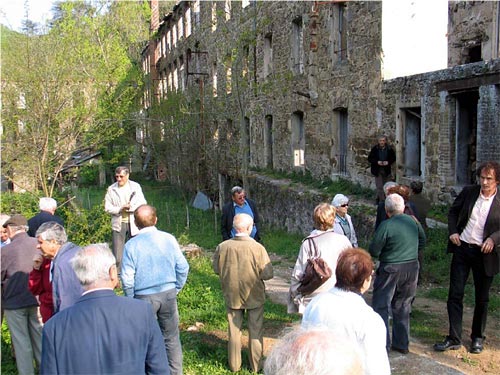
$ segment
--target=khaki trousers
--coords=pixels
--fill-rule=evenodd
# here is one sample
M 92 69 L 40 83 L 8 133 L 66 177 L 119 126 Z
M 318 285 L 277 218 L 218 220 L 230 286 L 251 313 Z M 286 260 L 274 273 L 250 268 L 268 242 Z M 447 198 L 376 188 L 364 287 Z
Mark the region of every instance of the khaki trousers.
M 228 348 L 228 358 L 230 370 L 236 372 L 240 370 L 241 366 L 241 329 L 243 321 L 244 312 L 247 311 L 247 321 L 249 336 L 249 360 L 252 371 L 257 373 L 261 368 L 261 361 L 263 350 L 263 321 L 264 305 L 254 309 L 233 309 L 227 308 L 227 316 L 229 325 L 228 330 L 229 337 Z

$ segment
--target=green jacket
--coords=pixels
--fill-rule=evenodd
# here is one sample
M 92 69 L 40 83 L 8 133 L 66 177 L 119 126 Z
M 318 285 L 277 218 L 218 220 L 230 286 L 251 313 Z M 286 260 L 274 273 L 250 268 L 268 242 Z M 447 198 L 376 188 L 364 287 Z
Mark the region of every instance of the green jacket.
M 417 259 L 419 251 L 424 250 L 426 238 L 424 231 L 421 225 L 409 215 L 403 214 L 397 214 L 382 222 L 377 229 L 369 247 L 369 251 L 372 257 L 379 259 L 381 263 L 391 263 L 393 264 L 409 262 Z

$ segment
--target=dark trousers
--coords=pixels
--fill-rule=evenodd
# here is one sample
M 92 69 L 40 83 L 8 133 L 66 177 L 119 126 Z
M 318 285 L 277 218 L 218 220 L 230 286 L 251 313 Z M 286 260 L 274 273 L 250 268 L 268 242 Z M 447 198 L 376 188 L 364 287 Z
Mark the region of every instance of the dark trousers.
M 470 245 L 462 241 L 461 246 L 455 246 L 450 269 L 450 283 L 447 306 L 449 321 L 449 338 L 454 341 L 461 342 L 462 330 L 463 306 L 463 301 L 465 286 L 471 269 L 472 270 L 475 292 L 475 305 L 472 326 L 471 338 L 483 338 L 487 318 L 487 314 L 489 299 L 489 292 L 493 278 L 485 275 L 484 265 L 481 251 L 479 246 Z
M 417 260 L 399 264 L 387 264 L 381 263 L 377 271 L 374 283 L 372 306 L 374 310 L 381 316 L 385 323 L 387 336 L 386 345 L 388 351 L 391 346 L 391 339 L 389 331 L 389 315 L 391 311 L 393 320 L 392 327 L 392 346 L 399 349 L 408 349 L 409 343 L 409 335 L 411 304 L 416 294 L 419 264 Z
M 112 230 L 112 252 L 116 259 L 116 264 L 118 273 L 122 272 L 121 271 L 121 261 L 123 253 L 123 249 L 125 244 L 131 237 L 130 224 L 128 223 L 121 223 L 121 229 L 122 230 L 118 231 Z

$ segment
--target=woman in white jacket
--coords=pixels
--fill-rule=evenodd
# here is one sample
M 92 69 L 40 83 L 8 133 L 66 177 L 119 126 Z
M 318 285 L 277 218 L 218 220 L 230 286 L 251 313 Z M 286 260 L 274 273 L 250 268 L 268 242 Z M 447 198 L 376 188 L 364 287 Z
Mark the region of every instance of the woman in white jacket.
M 336 234 L 333 230 L 333 225 L 335 218 L 335 208 L 331 205 L 327 203 L 321 203 L 314 209 L 313 218 L 315 228 L 311 233 L 302 243 L 295 266 L 292 272 L 291 279 L 288 302 L 288 313 L 298 312 L 302 314 L 307 304 L 313 297 L 321 292 L 330 290 L 336 284 L 335 271 L 338 257 L 346 248 L 351 248 L 351 244 L 347 238 L 343 235 Z M 304 296 L 297 290 L 301 284 L 301 279 L 305 271 L 308 259 L 314 256 L 317 248 L 317 256 L 322 258 L 328 265 L 332 272 L 332 276 L 323 284 L 310 294 Z
M 354 227 L 352 223 L 351 216 L 347 213 L 349 206 L 349 199 L 345 195 L 341 194 L 336 194 L 332 201 L 332 205 L 336 208 L 336 215 L 334 224 L 333 228 L 334 232 L 344 235 L 348 238 L 351 243 L 353 247 L 358 247 L 358 243 Z

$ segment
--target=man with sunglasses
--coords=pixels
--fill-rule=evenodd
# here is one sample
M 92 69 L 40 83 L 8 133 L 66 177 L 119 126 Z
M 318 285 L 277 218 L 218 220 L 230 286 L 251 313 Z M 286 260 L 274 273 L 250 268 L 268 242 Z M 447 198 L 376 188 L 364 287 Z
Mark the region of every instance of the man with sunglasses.
M 251 234 L 250 232 L 250 237 L 254 238 L 256 241 L 261 242 L 259 226 L 260 220 L 259 214 L 256 205 L 254 201 L 246 197 L 246 192 L 241 186 L 234 186 L 231 190 L 231 196 L 232 200 L 224 205 L 222 209 L 221 228 L 222 240 L 225 241 L 234 237 L 236 233 L 233 227 L 233 222 L 235 215 L 242 213 L 248 214 L 252 217 L 254 225 Z
M 111 215 L 112 235 L 112 250 L 117 262 L 117 268 L 119 271 L 125 242 L 136 234 L 138 230 L 135 224 L 133 213 L 137 207 L 147 203 L 142 191 L 141 185 L 129 179 L 130 170 L 124 166 L 118 166 L 115 171 L 116 182 L 109 186 L 105 198 L 105 211 Z

